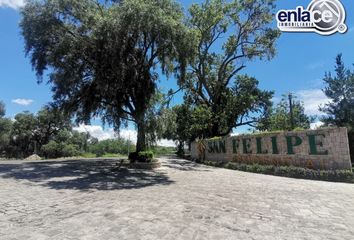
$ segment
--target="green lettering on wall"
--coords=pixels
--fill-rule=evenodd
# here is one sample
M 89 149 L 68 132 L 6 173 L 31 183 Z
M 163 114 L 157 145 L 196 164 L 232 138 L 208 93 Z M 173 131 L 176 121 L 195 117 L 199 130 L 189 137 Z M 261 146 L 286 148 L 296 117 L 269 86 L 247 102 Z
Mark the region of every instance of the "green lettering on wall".
M 257 154 L 267 154 L 268 152 L 267 150 L 263 150 L 262 147 L 262 139 L 263 138 L 259 137 L 257 139 L 256 137 L 257 149 Z
M 313 135 L 308 135 L 309 144 L 310 148 L 310 155 L 328 155 L 328 150 L 320 151 L 318 150 L 317 146 L 323 147 L 323 142 L 324 141 L 320 140 L 316 143 L 316 137 L 321 137 L 325 138 L 325 135 L 323 134 L 311 134 Z
M 219 144 L 219 148 L 222 153 L 226 153 L 226 142 L 224 141 L 220 141 Z
M 288 136 L 286 137 L 287 141 L 288 154 L 291 155 L 295 154 L 294 151 L 294 147 L 296 147 L 302 144 L 302 139 L 300 137 L 296 136 Z M 294 144 L 293 140 L 294 138 L 295 142 Z
M 247 139 L 242 139 L 243 145 L 243 153 L 246 154 L 250 154 L 252 153 L 251 146 L 251 139 L 249 138 L 245 138 Z
M 232 139 L 233 150 L 233 154 L 237 154 L 239 146 L 240 140 L 238 139 Z
M 279 154 L 279 152 L 277 142 L 277 137 L 275 136 L 273 137 L 271 137 L 272 145 L 272 153 L 275 154 Z

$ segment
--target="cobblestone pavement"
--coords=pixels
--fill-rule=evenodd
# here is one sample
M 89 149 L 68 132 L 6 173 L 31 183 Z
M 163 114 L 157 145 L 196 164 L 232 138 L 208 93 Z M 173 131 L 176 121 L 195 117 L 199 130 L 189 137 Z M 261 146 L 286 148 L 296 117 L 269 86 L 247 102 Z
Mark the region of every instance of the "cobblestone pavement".
M 232 239 L 311 239 L 354 239 L 354 186 L 349 184 L 300 180 L 253 174 L 199 165 L 170 157 L 162 158 L 163 166 L 155 171 L 142 171 L 122 169 L 118 171 L 112 171 L 114 162 L 110 160 L 82 160 L 39 162 L 0 162 L 0 240 L 17 239 L 33 240 L 50 239 L 73 239 L 116 240 L 129 239 L 133 240 L 146 239 L 213 239 L 217 240 Z

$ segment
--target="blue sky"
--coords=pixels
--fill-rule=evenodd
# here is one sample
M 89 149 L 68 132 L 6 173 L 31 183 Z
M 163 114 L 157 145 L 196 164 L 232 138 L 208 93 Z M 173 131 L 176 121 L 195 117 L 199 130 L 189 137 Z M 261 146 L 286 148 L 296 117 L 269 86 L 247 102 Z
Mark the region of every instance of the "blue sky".
M 336 34 L 329 36 L 322 36 L 315 33 L 283 33 L 277 43 L 278 52 L 275 58 L 268 62 L 255 61 L 248 64 L 243 72 L 255 77 L 259 80 L 261 89 L 274 90 L 276 99 L 285 93 L 292 92 L 305 102 L 305 106 L 307 114 L 318 114 L 317 106 L 327 101 L 321 91 L 324 72 L 333 69 L 335 56 L 339 53 L 343 53 L 344 60 L 349 68 L 354 62 L 354 2 L 350 0 L 341 0 L 347 14 L 346 23 L 349 29 L 345 34 Z M 51 100 L 50 86 L 44 84 L 38 85 L 28 58 L 24 57 L 24 45 L 18 25 L 20 16 L 17 8 L 23 4 L 23 0 L 0 0 L 0 100 L 5 102 L 7 109 L 7 116 L 12 118 L 16 114 L 25 110 L 36 112 L 45 104 Z M 277 9 L 293 9 L 300 5 L 307 7 L 309 0 L 277 0 Z M 160 86 L 164 89 L 177 88 L 173 78 L 167 81 L 161 81 Z M 200 1 L 192 1 L 180 0 L 185 8 Z M 182 99 L 181 95 L 174 98 L 174 103 L 178 104 Z M 245 127 L 236 131 L 245 131 Z M 96 119 L 93 124 L 100 124 Z

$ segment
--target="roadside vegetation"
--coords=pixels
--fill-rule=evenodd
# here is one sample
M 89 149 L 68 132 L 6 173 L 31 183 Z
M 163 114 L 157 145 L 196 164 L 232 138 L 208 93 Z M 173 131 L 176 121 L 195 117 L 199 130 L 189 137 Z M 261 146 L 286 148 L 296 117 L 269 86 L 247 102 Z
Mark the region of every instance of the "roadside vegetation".
M 233 162 L 226 163 L 211 161 L 206 161 L 202 163 L 211 166 L 218 167 L 247 172 L 278 176 L 294 178 L 325 181 L 338 182 L 354 183 L 354 173 L 349 170 L 313 170 L 311 169 L 292 166 L 284 166 L 264 165 L 254 164 L 232 163 Z

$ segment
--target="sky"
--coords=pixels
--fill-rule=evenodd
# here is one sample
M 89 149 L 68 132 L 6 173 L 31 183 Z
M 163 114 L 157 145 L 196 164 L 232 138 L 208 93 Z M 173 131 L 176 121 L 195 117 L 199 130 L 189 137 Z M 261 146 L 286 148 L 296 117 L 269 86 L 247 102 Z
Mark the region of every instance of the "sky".
M 259 80 L 261 89 L 274 90 L 275 94 L 274 100 L 277 101 L 281 98 L 282 94 L 293 93 L 304 102 L 306 114 L 319 115 L 318 106 L 329 101 L 322 92 L 324 72 L 333 71 L 336 55 L 342 53 L 347 67 L 351 67 L 354 62 L 354 0 L 342 0 L 347 15 L 346 22 L 349 30 L 344 34 L 336 34 L 329 36 L 322 36 L 315 33 L 283 33 L 277 42 L 277 54 L 271 61 L 255 61 L 248 63 L 242 73 L 255 77 Z M 31 112 L 37 112 L 42 106 L 51 101 L 51 95 L 50 86 L 46 84 L 37 84 L 36 76 L 31 66 L 29 58 L 24 57 L 24 42 L 21 36 L 18 24 L 20 20 L 19 8 L 26 3 L 22 0 L 0 0 L 0 100 L 6 104 L 7 117 L 12 118 L 18 113 L 27 110 Z M 80 125 L 77 129 L 81 131 L 87 131 L 100 139 L 114 138 L 114 131 L 108 126 L 102 128 L 100 119 L 92 120 L 92 126 Z M 310 0 L 276 0 L 277 9 L 294 9 L 298 6 L 308 7 Z M 158 86 L 164 90 L 177 89 L 176 82 L 172 79 L 161 78 Z M 121 135 L 134 141 L 137 133 L 132 125 L 128 128 L 121 131 Z M 179 0 L 185 10 L 192 4 L 202 1 L 195 1 Z M 179 104 L 182 100 L 182 93 L 173 98 L 173 104 Z M 235 129 L 235 133 L 243 133 L 247 131 L 247 127 Z M 165 145 L 173 145 L 170 141 L 163 140 L 160 144 Z M 274 17 L 274 24 L 277 22 Z

